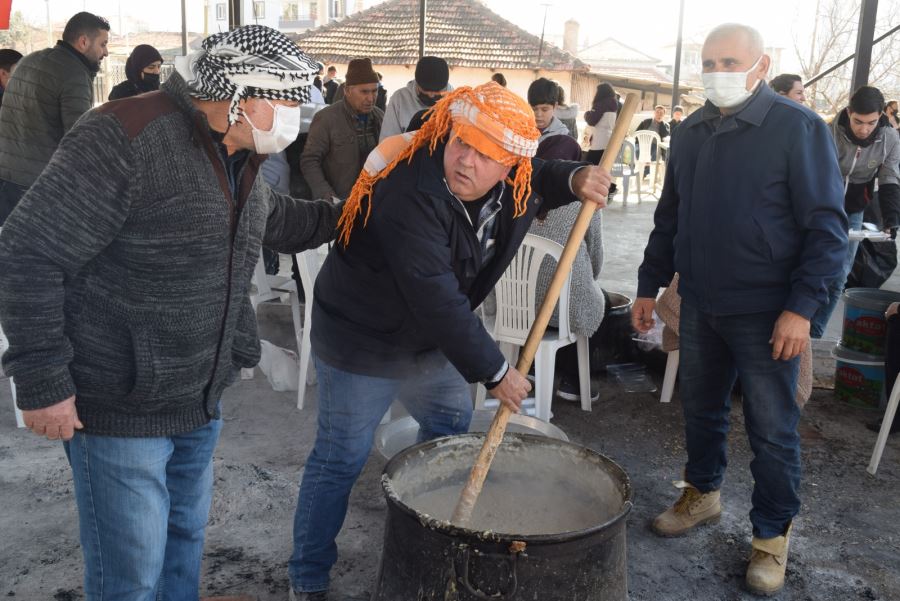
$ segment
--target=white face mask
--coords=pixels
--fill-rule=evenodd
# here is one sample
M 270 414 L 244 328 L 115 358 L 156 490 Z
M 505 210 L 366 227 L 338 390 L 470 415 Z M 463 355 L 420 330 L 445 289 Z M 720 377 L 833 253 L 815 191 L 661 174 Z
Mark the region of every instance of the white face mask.
M 758 67 L 762 54 L 750 69 L 744 72 L 720 72 L 702 73 L 701 77 L 707 99 L 719 108 L 731 108 L 739 105 L 747 100 L 751 96 L 761 80 L 755 82 L 752 89 L 748 91 L 746 87 L 747 76 Z
M 275 105 L 266 99 L 267 104 L 272 107 L 274 111 L 272 128 L 267 131 L 258 129 L 245 113 L 244 117 L 251 127 L 255 150 L 259 154 L 276 154 L 284 150 L 295 141 L 300 132 L 301 118 L 301 110 L 299 106 L 293 107 L 282 105 Z

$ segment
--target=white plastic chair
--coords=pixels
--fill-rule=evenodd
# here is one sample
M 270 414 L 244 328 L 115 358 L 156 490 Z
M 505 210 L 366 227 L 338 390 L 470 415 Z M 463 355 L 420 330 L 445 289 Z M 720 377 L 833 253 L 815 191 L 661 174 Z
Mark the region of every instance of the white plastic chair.
M 303 310 L 303 317 L 301 322 L 300 313 L 299 295 L 295 291 L 291 296 L 291 303 L 299 356 L 299 367 L 297 407 L 301 411 L 304 407 L 305 391 L 307 386 L 316 384 L 315 370 L 310 370 L 311 356 L 310 329 L 315 281 L 328 249 L 328 245 L 323 245 L 318 248 L 304 251 L 295 255 L 305 300 Z
M 18 408 L 16 404 L 16 389 L 14 381 L 12 377 L 9 377 L 9 381 L 11 389 L 11 393 L 13 405 L 17 426 L 17 427 L 21 428 L 25 427 L 22 413 Z M 2 356 L 8 347 L 8 342 L 3 332 L 2 327 L 0 327 L 0 356 Z M 0 375 L 2 375 L 2 370 L 0 370 Z
M 634 145 L 627 140 L 623 142 L 618 155 L 611 171 L 612 178 L 622 178 L 622 198 L 623 204 L 627 203 L 630 179 L 637 175 L 635 167 Z
M 893 385 L 891 394 L 882 420 L 882 424 L 877 439 L 867 470 L 870 474 L 875 475 L 883 453 L 890 431 L 891 426 L 895 417 L 900 399 L 900 376 L 898 376 Z
M 675 383 L 677 376 L 680 357 L 680 351 L 677 349 L 667 352 L 667 357 L 666 368 L 660 398 L 660 402 L 665 403 L 670 403 L 673 396 Z
M 256 287 L 256 292 L 250 295 L 250 300 L 254 310 L 258 309 L 259 303 L 278 299 L 279 301 L 294 288 L 294 283 L 291 277 L 285 276 L 270 275 L 265 272 L 265 266 L 262 251 L 260 251 L 260 255 L 254 270 L 254 273 L 251 280 Z
M 495 287 L 496 297 L 496 313 L 493 331 L 493 337 L 502 347 L 506 344 L 521 347 L 525 342 L 537 312 L 536 297 L 538 272 L 546 256 L 558 261 L 564 248 L 556 242 L 528 233 L 514 258 Z M 581 409 L 591 412 L 591 399 L 588 338 L 572 332 L 569 323 L 571 273 L 565 283 L 559 299 L 559 329 L 548 328 L 539 346 L 534 360 L 535 372 L 535 417 L 548 422 L 551 417 L 556 352 L 560 348 L 576 342 L 577 348 Z M 479 384 L 476 399 L 476 408 L 485 408 L 486 389 Z
M 635 146 L 637 150 L 637 155 L 635 161 L 635 174 L 637 177 L 638 187 L 638 199 L 641 200 L 641 183 L 643 179 L 643 174 L 645 166 L 650 166 L 653 174 L 651 196 L 655 196 L 658 173 L 662 150 L 660 146 L 661 142 L 660 136 L 655 132 L 647 130 L 640 130 L 635 133 Z M 657 149 L 657 156 L 656 160 L 652 159 L 652 149 L 655 145 Z

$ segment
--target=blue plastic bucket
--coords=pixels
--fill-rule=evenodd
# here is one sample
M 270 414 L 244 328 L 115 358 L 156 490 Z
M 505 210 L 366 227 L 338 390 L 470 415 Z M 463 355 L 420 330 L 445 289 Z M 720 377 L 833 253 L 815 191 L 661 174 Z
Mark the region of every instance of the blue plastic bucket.
M 841 345 L 837 345 L 832 353 L 836 360 L 835 381 L 835 393 L 838 399 L 851 405 L 872 408 L 879 408 L 884 392 L 884 361 L 883 357 L 861 353 L 846 348 Z
M 900 302 L 900 293 L 885 290 L 869 288 L 854 288 L 845 291 L 842 298 L 845 304 L 841 346 L 849 350 L 872 355 L 883 356 L 887 326 L 884 314 L 888 306 L 894 302 Z

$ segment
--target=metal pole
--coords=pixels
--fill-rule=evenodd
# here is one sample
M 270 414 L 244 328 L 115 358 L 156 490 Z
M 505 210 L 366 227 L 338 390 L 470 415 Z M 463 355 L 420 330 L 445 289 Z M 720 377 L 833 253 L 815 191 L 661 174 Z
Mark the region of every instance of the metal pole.
M 544 8 L 544 13 L 541 34 L 540 41 L 539 52 L 537 60 L 537 68 L 540 69 L 542 58 L 542 54 L 544 42 L 544 38 L 546 22 L 547 14 L 550 4 L 543 4 Z
M 678 24 L 678 31 L 676 44 L 675 61 L 673 77 L 673 83 L 671 103 L 671 109 L 680 104 L 680 93 L 679 86 L 683 36 L 683 23 L 685 0 L 680 0 L 680 4 Z
M 49 0 L 45 0 L 46 4 L 47 33 L 47 47 L 53 47 L 53 37 L 51 17 Z
M 242 4 L 241 0 L 231 0 L 228 2 L 229 6 L 229 30 L 235 29 L 241 26 L 243 21 L 242 8 Z
M 810 79 L 803 85 L 807 88 L 855 58 L 856 54 L 854 53 L 845 58 L 833 66 Z M 900 25 L 893 28 L 873 41 L 872 45 L 878 44 L 898 31 L 900 31 Z
M 182 55 L 186 57 L 188 53 L 187 30 L 187 17 L 186 0 L 181 0 L 182 41 Z
M 851 83 L 851 92 L 868 83 L 871 64 L 871 59 L 878 0 L 861 0 L 860 15 L 856 51 L 856 56 Z
M 427 5 L 427 0 L 419 0 L 419 41 L 418 56 L 420 60 L 425 54 L 426 19 Z

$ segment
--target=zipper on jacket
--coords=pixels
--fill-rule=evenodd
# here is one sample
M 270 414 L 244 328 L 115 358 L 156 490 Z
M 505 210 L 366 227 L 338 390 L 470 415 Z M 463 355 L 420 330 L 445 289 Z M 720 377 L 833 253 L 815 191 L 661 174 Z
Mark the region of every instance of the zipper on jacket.
M 207 402 L 215 380 L 215 375 L 218 369 L 221 352 L 226 328 L 226 324 L 231 302 L 233 261 L 234 245 L 237 228 L 236 204 L 229 184 L 228 185 L 223 190 L 229 213 L 229 242 L 227 268 L 225 305 L 221 321 L 219 336 L 215 358 L 213 366 L 206 389 L 206 393 L 204 401 L 204 410 L 208 417 L 212 417 L 209 411 Z M 225 165 L 219 152 L 212 144 L 212 140 L 206 135 L 201 134 L 208 157 L 216 161 L 213 166 L 215 171 L 217 165 L 225 171 Z M 238 189 L 244 173 L 245 163 L 237 177 Z M 229 176 L 225 173 L 226 185 Z
M 459 209 L 466 218 L 468 222 L 472 225 L 471 232 L 474 233 L 476 245 L 479 251 L 479 271 L 482 266 L 483 258 L 483 251 L 481 241 L 479 234 L 484 228 L 489 223 L 502 211 L 502 196 L 505 190 L 505 184 L 501 181 L 500 202 L 500 207 L 495 209 L 484 221 L 477 229 L 473 223 L 462 201 L 450 190 L 445 178 L 443 180 L 448 192 L 456 202 Z

